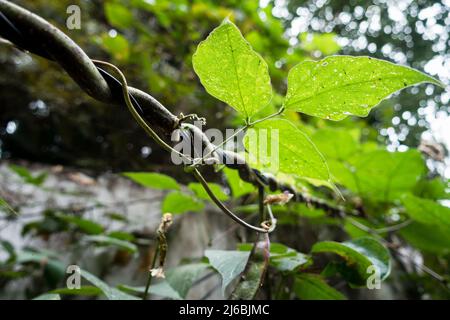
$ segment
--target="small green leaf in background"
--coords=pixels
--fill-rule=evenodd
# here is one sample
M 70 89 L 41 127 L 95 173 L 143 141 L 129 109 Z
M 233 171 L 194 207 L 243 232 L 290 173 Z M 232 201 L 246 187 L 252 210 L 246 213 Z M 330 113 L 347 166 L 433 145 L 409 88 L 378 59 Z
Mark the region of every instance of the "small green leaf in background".
M 120 4 L 108 2 L 104 5 L 105 15 L 109 23 L 113 26 L 119 28 L 126 29 L 133 25 L 134 18 L 130 10 L 126 7 Z
M 413 191 L 415 195 L 421 198 L 425 198 L 435 200 L 450 200 L 450 192 L 447 191 L 450 187 L 449 181 L 445 181 L 440 177 L 436 177 L 432 179 L 423 179 L 417 183 Z
M 316 51 L 320 51 L 324 55 L 329 55 L 337 53 L 342 47 L 337 43 L 336 38 L 337 35 L 334 33 L 302 33 L 300 36 L 301 45 L 304 50 L 311 52 Z
M 209 260 L 212 267 L 218 271 L 222 278 L 222 294 L 225 295 L 225 291 L 228 285 L 241 274 L 244 270 L 250 254 L 249 252 L 239 251 L 217 250 L 206 250 L 205 255 Z
M 211 200 L 209 196 L 203 187 L 200 183 L 188 183 L 188 188 L 193 191 L 198 198 L 204 200 Z M 207 183 L 214 194 L 219 200 L 224 201 L 228 200 L 228 195 L 223 191 L 222 187 L 218 184 L 212 183 Z
M 139 300 L 138 298 L 131 295 L 125 293 L 115 288 L 110 287 L 110 286 L 92 274 L 85 270 L 81 270 L 81 276 L 88 281 L 101 290 L 108 300 Z
M 94 235 L 102 233 L 104 230 L 103 226 L 93 221 L 76 216 L 73 215 L 59 214 L 58 213 L 57 217 L 64 221 L 65 221 L 72 224 L 76 226 L 82 231 L 88 234 Z
M 131 253 L 136 253 L 137 251 L 137 246 L 134 244 L 130 242 L 123 240 L 118 239 L 113 237 L 101 235 L 96 235 L 92 236 L 87 236 L 83 238 L 84 241 L 96 243 L 100 245 L 114 246 L 120 249 L 127 251 Z
M 266 121 L 259 123 L 247 131 L 244 141 L 244 145 L 249 152 L 256 151 L 258 154 L 250 154 L 249 158 L 249 162 L 254 166 L 262 171 L 271 172 L 275 174 L 279 172 L 286 174 L 294 174 L 300 177 L 326 181 L 330 181 L 330 176 L 327 164 L 324 158 L 306 134 L 289 121 L 282 119 L 271 119 Z M 273 149 L 275 154 L 271 154 L 273 144 L 278 146 Z M 256 138 L 257 147 L 255 148 L 255 138 Z M 265 148 L 266 152 L 259 152 Z M 252 128 L 255 131 L 251 132 Z
M 162 174 L 158 173 L 136 172 L 126 172 L 122 174 L 135 182 L 145 187 L 156 189 L 165 190 L 179 190 L 180 188 L 176 180 L 169 176 Z
M 204 204 L 196 199 L 192 196 L 178 191 L 173 191 L 166 196 L 163 201 L 162 206 L 162 212 L 165 213 L 179 214 L 191 211 L 193 212 L 202 210 L 204 208 Z
M 339 163 L 336 161 L 328 161 L 332 174 L 336 181 L 356 193 L 365 197 L 386 202 L 398 200 L 405 193 L 411 192 L 426 170 L 424 162 L 420 153 L 417 150 L 411 149 L 405 152 L 390 152 L 386 150 L 378 150 L 357 154 L 348 159 L 348 164 Z
M 224 168 L 223 171 L 226 177 L 234 198 L 238 198 L 249 193 L 251 193 L 255 191 L 256 190 L 255 186 L 249 183 L 242 180 L 239 176 L 238 170 L 234 170 L 229 168 Z
M 39 296 L 34 298 L 33 300 L 61 300 L 61 298 L 59 294 L 47 293 L 45 294 L 39 295 Z
M 303 61 L 290 70 L 288 77 L 288 88 L 284 105 L 289 110 L 295 110 L 309 115 L 332 120 L 342 120 L 349 115 L 366 116 L 370 110 L 390 95 L 404 88 L 417 84 L 427 82 L 440 86 L 444 85 L 428 75 L 407 67 L 394 64 L 390 62 L 368 57 L 331 56 L 319 61 Z
M 346 298 L 343 294 L 327 284 L 324 279 L 319 276 L 314 274 L 310 274 L 302 273 L 295 278 L 294 287 L 294 291 L 296 295 L 299 299 L 306 300 L 345 300 Z
M 9 214 L 12 214 L 19 215 L 9 203 L 4 199 L 0 197 L 0 212 L 3 211 Z
M 128 59 L 130 52 L 129 44 L 126 38 L 120 34 L 113 36 L 108 35 L 110 34 L 104 34 L 100 39 L 102 47 L 112 56 L 117 60 L 121 61 L 125 61 Z
M 408 243 L 417 248 L 424 251 L 436 254 L 446 254 L 450 253 L 450 233 L 448 229 L 442 228 L 433 224 L 425 224 L 414 222 L 398 231 L 400 234 L 406 241 L 407 239 Z
M 45 172 L 38 174 L 37 174 L 33 176 L 30 171 L 26 168 L 25 167 L 13 164 L 9 164 L 9 168 L 18 175 L 24 180 L 24 182 L 32 184 L 36 186 L 41 186 L 45 181 L 47 177 L 47 173 Z
M 174 289 L 178 293 L 180 297 L 184 299 L 195 280 L 208 268 L 208 264 L 202 263 L 195 263 L 183 265 L 170 269 L 166 271 L 166 280 L 170 287 Z
M 113 231 L 109 233 L 108 232 L 108 237 L 116 238 L 117 239 L 127 241 L 133 242 L 132 241 L 136 240 L 136 237 L 131 233 L 123 231 Z
M 272 95 L 272 89 L 267 65 L 263 58 L 253 50 L 250 45 L 243 37 L 239 30 L 232 22 L 225 20 L 222 24 L 211 32 L 207 39 L 200 43 L 192 59 L 194 69 L 200 80 L 207 92 L 216 98 L 226 103 L 242 114 L 246 119 L 251 117 L 270 102 Z
M 387 278 L 390 272 L 391 264 L 389 251 L 375 239 L 367 237 L 362 238 L 356 239 L 340 243 L 333 241 L 324 241 L 314 244 L 311 251 L 313 253 L 325 253 L 327 252 L 337 254 L 345 260 L 346 265 L 349 269 L 354 269 L 355 273 L 351 272 L 342 274 L 349 282 L 357 286 L 366 284 L 367 278 L 371 275 L 368 271 L 370 266 L 374 265 L 377 268 L 381 281 Z M 341 269 L 341 273 L 345 272 L 348 270 Z
M 408 215 L 413 219 L 421 223 L 430 225 L 434 225 L 438 227 L 442 228 L 448 232 L 450 232 L 450 208 L 445 206 L 441 205 L 435 201 L 428 199 L 422 199 L 412 195 L 408 194 L 403 197 L 402 201 Z

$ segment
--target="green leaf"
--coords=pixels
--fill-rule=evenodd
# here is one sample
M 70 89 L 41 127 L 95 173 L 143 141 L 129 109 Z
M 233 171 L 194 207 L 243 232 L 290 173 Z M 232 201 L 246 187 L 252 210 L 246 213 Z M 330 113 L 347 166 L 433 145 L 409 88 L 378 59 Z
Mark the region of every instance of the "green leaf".
M 208 268 L 208 265 L 204 263 L 195 263 L 183 265 L 170 269 L 166 273 L 166 280 L 170 287 L 174 289 L 178 293 L 180 297 L 184 299 L 195 280 Z
M 87 236 L 82 239 L 89 242 L 93 242 L 102 245 L 108 245 L 117 247 L 120 249 L 127 251 L 131 253 L 136 253 L 137 251 L 137 246 L 134 244 L 130 242 L 123 240 L 118 239 L 116 238 L 103 235 L 96 235 L 92 236 Z
M 387 202 L 400 199 L 403 194 L 411 192 L 419 179 L 425 172 L 425 166 L 421 154 L 416 150 L 409 150 L 405 152 L 391 152 L 384 150 L 377 150 L 365 153 L 357 154 L 350 158 L 346 164 L 335 161 L 329 161 L 330 169 L 336 181 L 356 193 L 371 199 Z
M 108 237 L 116 238 L 117 239 L 131 242 L 136 240 L 136 237 L 131 233 L 123 231 L 113 231 L 109 233 L 108 232 Z
M 60 295 L 51 293 L 44 293 L 46 294 L 39 295 L 39 296 L 34 298 L 33 300 L 61 300 L 61 299 Z
M 211 32 L 207 39 L 200 43 L 192 59 L 194 69 L 204 87 L 209 94 L 226 103 L 242 114 L 247 118 L 251 118 L 256 113 L 270 102 L 272 95 L 272 89 L 267 64 L 261 56 L 253 51 L 249 43 L 244 39 L 239 30 L 232 22 L 225 20 L 222 24 Z
M 65 221 L 72 224 L 76 226 L 82 231 L 88 234 L 95 235 L 102 233 L 104 230 L 103 226 L 97 223 L 90 220 L 75 216 L 71 215 L 59 214 L 57 217 L 64 221 Z
M 133 25 L 134 19 L 132 14 L 128 8 L 122 5 L 115 3 L 107 2 L 104 7 L 106 17 L 108 21 L 111 25 L 115 27 L 124 29 L 128 28 Z
M 49 292 L 53 294 L 68 295 L 91 296 L 98 296 L 102 294 L 103 294 L 102 290 L 94 286 L 82 286 L 78 289 L 74 288 L 75 289 L 63 288 L 59 288 L 51 291 Z
M 250 153 L 249 162 L 254 166 L 263 171 L 275 173 L 294 174 L 300 177 L 326 181 L 330 181 L 330 176 L 327 164 L 324 158 L 306 134 L 289 121 L 282 119 L 271 119 L 259 123 L 247 131 L 244 141 L 244 145 Z
M 290 70 L 288 77 L 288 88 L 284 106 L 289 110 L 293 110 L 317 117 L 334 120 L 342 120 L 349 115 L 366 116 L 372 108 L 390 95 L 404 88 L 417 84 L 427 82 L 440 86 L 444 85 L 433 78 L 413 69 L 388 62 L 368 57 L 331 56 L 319 61 L 303 61 Z
M 211 200 L 209 196 L 203 187 L 200 183 L 188 183 L 188 188 L 193 191 L 198 198 L 205 200 Z M 224 201 L 228 200 L 229 196 L 225 193 L 220 185 L 213 183 L 207 183 L 214 194 L 219 200 Z
M 311 262 L 310 257 L 284 245 L 280 243 L 270 243 L 270 264 L 278 270 L 282 272 L 290 272 L 295 271 L 302 266 L 306 266 Z M 243 244 L 239 244 L 238 249 L 242 251 L 251 251 L 253 245 L 249 243 L 245 243 Z
M 9 241 L 0 239 L 0 247 L 3 248 L 6 253 L 8 253 L 8 259 L 5 261 L 13 261 L 16 257 L 16 252 L 13 244 L 10 242 Z M 0 264 L 2 263 L 0 260 Z
M 442 205 L 432 200 L 426 199 L 422 199 L 412 195 L 408 194 L 403 197 L 402 202 L 406 209 L 408 215 L 413 219 L 421 223 L 430 225 L 434 225 L 444 229 L 448 232 L 450 232 L 450 208 Z
M 85 270 L 81 270 L 81 276 L 88 281 L 101 290 L 109 300 L 139 300 L 139 299 L 133 296 L 127 294 L 115 288 L 110 287 L 110 286 L 92 274 Z
M 162 206 L 162 211 L 165 213 L 179 214 L 191 211 L 199 211 L 203 209 L 204 205 L 203 203 L 194 198 L 190 195 L 177 191 L 173 191 L 166 196 L 163 201 Z
M 414 190 L 414 194 L 420 197 L 420 198 L 424 198 L 436 200 L 450 200 L 450 192 L 447 192 L 447 190 L 450 186 L 449 185 L 449 181 L 445 181 L 440 177 L 436 177 L 432 179 L 423 179 L 415 186 Z
M 408 243 L 417 248 L 424 251 L 436 254 L 446 254 L 450 253 L 450 232 L 438 226 L 413 222 L 413 223 L 403 228 L 399 232 L 400 234 Z
M 106 34 L 101 37 L 101 44 L 115 59 L 120 60 L 127 60 L 129 56 L 130 52 L 129 44 L 127 39 L 123 35 L 118 34 L 113 37 L 107 34 Z
M 315 132 L 311 137 L 311 139 L 323 155 L 328 159 L 332 159 L 345 160 L 350 157 L 354 155 L 358 149 L 358 143 L 348 129 L 339 128 L 335 128 L 325 127 Z
M 345 300 L 346 298 L 343 294 L 327 284 L 320 276 L 312 274 L 303 273 L 299 275 L 295 278 L 294 287 L 294 291 L 296 295 L 299 299 L 306 300 Z
M 65 277 L 66 273 L 66 265 L 56 257 L 58 257 L 57 253 L 47 251 L 43 249 L 39 249 L 39 252 L 28 249 L 17 252 L 15 260 L 17 264 L 21 264 L 32 263 L 39 266 L 40 268 L 44 268 L 44 277 L 49 286 L 55 286 Z
M 166 175 L 158 173 L 136 172 L 126 172 L 122 174 L 135 182 L 145 187 L 156 189 L 165 190 L 179 190 L 180 188 L 176 180 Z
M 249 257 L 249 252 L 238 251 L 216 250 L 206 250 L 205 255 L 209 260 L 210 265 L 219 272 L 222 278 L 222 294 L 225 295 L 225 291 L 229 284 L 241 274 L 244 270 Z
M 40 186 L 43 184 L 47 177 L 47 173 L 45 172 L 33 176 L 30 171 L 26 168 L 25 167 L 13 164 L 9 164 L 9 168 L 22 178 L 24 182 L 32 184 L 36 186 Z
M 273 266 L 278 270 L 282 272 L 291 272 L 295 271 L 302 266 L 309 264 L 310 261 L 308 256 L 295 250 L 288 247 L 282 246 L 285 247 L 285 251 L 279 254 L 271 255 L 270 261 Z M 273 245 L 271 243 L 271 248 Z
M 173 289 L 166 281 L 162 281 L 149 287 L 149 293 L 155 295 L 165 298 L 176 300 L 180 300 L 182 299 L 178 293 L 178 292 Z M 120 285 L 119 289 L 127 293 L 142 295 L 145 293 L 145 287 L 132 287 L 134 286 Z
M 370 266 L 374 265 L 377 269 L 381 280 L 386 279 L 389 275 L 391 266 L 390 261 L 390 255 L 388 250 L 375 239 L 367 237 L 356 239 L 341 243 L 333 241 L 324 241 L 316 243 L 312 248 L 311 253 L 323 253 L 327 252 L 337 254 L 345 260 L 346 264 L 349 269 L 355 269 L 356 273 L 351 272 L 343 275 L 348 281 L 355 285 L 365 285 L 367 278 L 371 275 L 368 271 Z
M 242 180 L 239 176 L 238 170 L 234 170 L 229 168 L 224 168 L 224 170 L 223 171 L 227 179 L 229 185 L 231 189 L 233 197 L 238 198 L 249 193 L 251 193 L 255 191 L 256 190 L 255 186 L 249 183 Z

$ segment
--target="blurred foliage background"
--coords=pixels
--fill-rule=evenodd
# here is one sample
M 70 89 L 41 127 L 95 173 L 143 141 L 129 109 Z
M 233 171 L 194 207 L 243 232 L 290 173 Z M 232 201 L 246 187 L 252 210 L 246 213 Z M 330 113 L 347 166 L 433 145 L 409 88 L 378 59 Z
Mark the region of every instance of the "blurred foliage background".
M 63 30 L 93 58 L 112 62 L 124 71 L 130 84 L 150 93 L 175 114 L 195 113 L 207 119 L 207 126 L 223 129 L 241 124 L 234 111 L 206 93 L 193 71 L 191 58 L 198 44 L 225 18 L 233 20 L 253 47 L 268 63 L 273 85 L 277 93 L 270 108 L 275 108 L 286 91 L 286 79 L 289 68 L 306 59 L 318 59 L 331 54 L 368 55 L 416 68 L 438 78 L 448 86 L 450 79 L 450 1 L 412 0 L 337 1 L 315 0 L 306 1 L 288 0 L 235 1 L 231 0 L 214 1 L 182 0 L 79 1 L 67 0 L 49 2 L 42 0 L 26 1 L 14 1 L 47 19 Z M 0 46 L 0 159 L 23 159 L 28 161 L 76 167 L 94 173 L 132 171 L 158 171 L 167 173 L 185 183 L 191 178 L 170 163 L 170 156 L 149 139 L 133 120 L 125 107 L 110 106 L 94 101 L 79 89 L 74 82 L 55 65 L 41 58 L 33 57 L 7 46 Z M 445 193 L 450 175 L 448 152 L 450 145 L 449 91 L 437 90 L 433 85 L 423 85 L 405 90 L 384 101 L 365 118 L 352 117 L 338 123 L 296 114 L 288 115 L 303 123 L 313 135 L 317 128 L 324 130 L 323 136 L 316 134 L 313 139 L 329 160 L 340 160 L 340 154 L 350 158 L 357 149 L 367 151 L 377 149 L 377 143 L 382 149 L 405 152 L 412 147 L 424 151 L 429 172 L 425 173 L 415 153 L 404 153 L 412 157 L 404 171 L 416 172 L 421 181 L 436 181 L 433 185 L 425 182 L 414 187 L 415 194 L 435 201 L 449 196 Z M 366 193 L 353 187 L 343 175 L 339 181 L 350 190 L 350 203 L 358 206 L 364 197 L 366 211 L 377 219 L 398 213 L 394 205 L 396 198 L 383 202 L 374 195 L 376 188 Z M 426 279 L 423 283 L 406 287 L 400 297 L 450 298 L 447 290 L 433 286 L 433 279 Z M 437 236 L 441 251 L 432 246 L 426 261 L 441 272 L 449 274 L 448 250 L 450 241 L 447 236 Z M 327 139 L 332 139 L 336 131 L 326 132 L 327 128 L 341 129 L 357 140 L 359 145 L 351 141 L 342 145 L 342 153 L 327 150 Z M 66 8 L 74 3 L 81 7 L 81 30 L 68 30 L 65 26 L 67 17 Z M 280 233 L 278 240 L 303 249 L 309 246 Z M 404 237 L 420 247 L 421 238 L 406 232 Z M 358 232 L 348 227 L 347 233 L 353 236 Z M 314 211 L 303 208 L 311 217 L 315 217 Z M 419 228 L 423 236 L 431 230 Z M 313 235 L 310 242 L 318 241 L 319 236 Z M 382 166 L 386 158 L 381 157 L 378 165 Z M 285 226 L 286 230 L 296 230 L 294 226 Z M 396 175 L 394 170 L 386 175 Z

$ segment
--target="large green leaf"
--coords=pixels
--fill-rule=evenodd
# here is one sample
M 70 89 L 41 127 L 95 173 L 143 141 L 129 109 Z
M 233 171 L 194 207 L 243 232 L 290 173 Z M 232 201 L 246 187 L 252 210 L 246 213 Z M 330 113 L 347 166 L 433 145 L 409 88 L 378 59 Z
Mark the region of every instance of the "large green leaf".
M 210 265 L 219 272 L 222 278 L 222 292 L 225 296 L 225 291 L 228 285 L 241 274 L 244 270 L 249 257 L 249 252 L 239 251 L 215 250 L 206 250 L 205 255 L 209 260 Z
M 286 109 L 290 109 L 310 115 L 333 120 L 342 120 L 349 115 L 366 116 L 372 108 L 390 95 L 401 89 L 417 84 L 425 82 L 443 86 L 440 82 L 427 75 L 413 69 L 388 62 L 368 57 L 331 56 L 319 61 L 303 61 L 290 70 L 288 77 L 288 88 L 284 105 Z
M 244 39 L 239 30 L 232 22 L 225 20 L 220 26 L 213 30 L 206 40 L 200 43 L 192 59 L 194 69 L 208 93 L 220 100 L 226 103 L 248 118 L 252 117 L 256 112 L 269 103 L 272 96 L 272 89 L 267 64 L 260 55 L 253 51 L 249 43 Z
M 165 213 L 179 214 L 191 211 L 198 211 L 203 210 L 204 204 L 192 196 L 178 191 L 173 191 L 166 196 L 163 201 L 162 206 L 162 211 Z
M 180 188 L 176 180 L 166 175 L 158 173 L 136 172 L 126 172 L 122 174 L 135 182 L 143 186 L 155 189 L 166 190 L 179 190 Z
M 110 286 L 92 274 L 85 270 L 81 270 L 81 276 L 88 281 L 101 290 L 109 300 L 139 300 L 139 299 L 135 297 L 125 293 L 115 288 L 110 287 Z
M 166 280 L 170 287 L 174 289 L 178 293 L 180 297 L 184 299 L 195 280 L 208 268 L 208 264 L 202 263 L 194 263 L 190 264 L 183 265 L 170 269 L 166 273 Z
M 409 194 L 403 197 L 402 201 L 406 209 L 408 215 L 413 219 L 421 223 L 430 225 L 434 225 L 450 232 L 450 208 L 445 206 L 441 205 L 435 201 L 427 199 L 423 199 Z
M 380 201 L 389 201 L 398 200 L 405 193 L 411 192 L 418 181 L 425 171 L 425 165 L 420 153 L 416 150 L 411 150 L 404 152 L 391 152 L 384 150 L 377 150 L 358 154 L 348 159 L 347 163 L 332 161 L 328 161 L 331 172 L 336 181 L 356 193 L 369 198 Z
M 294 291 L 296 295 L 299 299 L 306 300 L 345 300 L 346 298 L 344 295 L 329 285 L 318 275 L 302 273 L 295 278 L 294 287 Z
M 324 241 L 316 243 L 312 248 L 312 253 L 325 253 L 327 252 L 337 254 L 345 260 L 346 264 L 349 269 L 354 269 L 356 273 L 351 272 L 344 274 L 347 270 L 341 269 L 342 274 L 350 283 L 357 285 L 364 285 L 367 278 L 371 275 L 369 267 L 373 265 L 376 267 L 381 280 L 386 279 L 389 275 L 391 266 L 390 261 L 390 255 L 388 250 L 381 244 L 373 238 L 365 237 L 341 243 L 333 241 Z
M 259 123 L 247 131 L 244 141 L 245 148 L 250 152 L 249 161 L 252 165 L 266 172 L 290 174 L 294 174 L 300 177 L 326 181 L 330 181 L 330 176 L 327 164 L 324 158 L 306 134 L 288 120 L 278 119 L 272 119 Z

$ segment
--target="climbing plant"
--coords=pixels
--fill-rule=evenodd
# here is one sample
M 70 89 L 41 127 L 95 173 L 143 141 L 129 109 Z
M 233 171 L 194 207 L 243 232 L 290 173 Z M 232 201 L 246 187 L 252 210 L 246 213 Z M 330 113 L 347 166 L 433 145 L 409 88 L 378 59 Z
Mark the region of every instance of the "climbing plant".
M 364 117 L 385 99 L 403 89 L 424 83 L 445 87 L 443 83 L 415 69 L 366 56 L 331 55 L 320 60 L 306 59 L 295 64 L 285 76 L 286 93 L 272 87 L 269 64 L 256 52 L 231 20 L 227 18 L 198 45 L 192 57 L 192 67 L 206 92 L 235 110 L 238 132 L 243 132 L 241 153 L 226 149 L 225 143 L 213 146 L 209 140 L 200 142 L 208 147 L 206 155 L 195 157 L 175 149 L 146 118 L 136 99 L 136 91 L 128 87 L 126 76 L 113 64 L 98 60 L 91 60 L 104 74 L 108 70 L 117 87 L 117 95 L 136 121 L 159 146 L 183 157 L 185 173 L 197 179 L 184 186 L 172 177 L 156 172 L 123 172 L 124 176 L 144 187 L 165 191 L 161 207 L 162 218 L 156 233 L 156 244 L 146 283 L 139 287 L 124 285 L 112 287 L 85 269 L 80 271 L 85 281 L 91 283 L 75 291 L 56 286 L 61 283 L 61 262 L 53 253 L 36 250 L 23 250 L 16 252 L 8 241 L 0 242 L 9 256 L 2 264 L 11 279 L 21 275 L 13 272 L 14 266 L 35 265 L 46 258 L 48 271 L 57 275 L 50 291 L 36 298 L 43 299 L 56 299 L 70 295 L 103 296 L 109 299 L 146 299 L 151 295 L 172 299 L 185 299 L 192 285 L 208 270 L 217 273 L 221 279 L 220 293 L 224 298 L 249 299 L 264 297 L 275 299 L 345 299 L 354 288 L 372 288 L 389 279 L 394 265 L 399 266 L 405 257 L 404 251 L 398 250 L 400 241 L 410 249 L 448 259 L 450 222 L 450 209 L 437 201 L 449 198 L 445 182 L 439 178 L 429 178 L 423 154 L 415 149 L 392 152 L 365 138 L 360 127 L 348 121 L 348 116 Z M 165 257 L 170 248 L 167 239 L 174 216 L 202 210 L 213 204 L 252 236 L 232 250 L 209 248 L 200 259 L 171 268 L 165 266 Z M 81 235 L 85 244 L 111 247 L 131 255 L 137 254 L 138 239 L 132 234 L 115 232 L 98 223 L 62 212 L 47 211 L 41 220 L 26 225 L 23 232 L 37 235 L 50 232 L 69 232 Z M 307 248 L 297 245 L 304 235 L 296 228 L 295 241 L 285 241 L 279 229 L 296 227 L 306 221 L 327 230 L 339 229 L 339 236 L 316 239 Z M 173 123 L 169 130 L 180 130 L 183 135 L 193 139 L 203 134 L 190 121 L 209 122 L 198 114 L 171 116 Z M 112 25 L 124 29 L 133 24 L 133 19 L 120 4 L 108 2 L 105 6 L 106 15 Z M 266 140 L 257 139 L 256 149 L 278 145 L 278 163 L 274 166 L 272 155 L 251 154 L 252 133 L 260 137 L 262 132 L 268 132 Z M 23 183 L 42 187 L 47 175 L 34 176 L 21 166 L 12 166 L 11 170 L 23 179 Z M 316 42 L 308 43 L 315 50 L 325 43 L 332 43 L 321 51 L 326 54 L 338 53 L 339 47 L 330 36 L 315 35 Z M 447 275 L 442 275 L 421 264 L 422 271 L 442 286 L 442 295 L 448 295 Z M 216 175 L 224 175 L 225 184 L 207 182 L 202 169 L 214 165 Z M 118 60 L 126 59 L 123 48 L 103 40 L 103 45 Z M 21 215 L 4 199 L 0 197 L 0 208 L 11 216 Z M 226 163 L 231 158 L 244 158 L 242 166 Z M 331 285 L 341 280 L 345 282 L 345 293 Z M 121 36 L 113 41 L 128 42 Z M 13 15 L 8 10 L 6 16 L 13 20 Z

